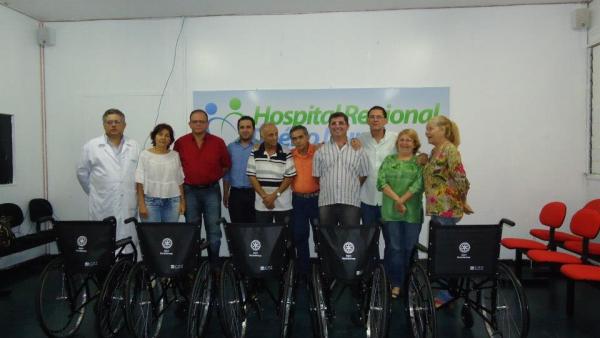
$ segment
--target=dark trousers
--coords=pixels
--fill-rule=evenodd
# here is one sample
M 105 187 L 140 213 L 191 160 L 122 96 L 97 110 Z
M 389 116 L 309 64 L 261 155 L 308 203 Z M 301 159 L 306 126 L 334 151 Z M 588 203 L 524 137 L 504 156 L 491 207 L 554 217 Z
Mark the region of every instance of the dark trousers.
M 256 221 L 255 208 L 255 192 L 253 188 L 239 188 L 231 187 L 228 202 L 230 219 L 231 223 L 253 223 Z
M 256 223 L 272 223 L 289 224 L 291 216 L 291 210 L 287 210 L 285 211 L 256 211 Z
M 319 207 L 319 217 L 321 225 L 334 225 L 347 226 L 360 225 L 361 213 L 360 208 L 355 206 L 344 204 L 333 204 Z
M 292 213 L 292 221 L 291 225 L 294 245 L 296 249 L 297 261 L 297 268 L 299 273 L 306 274 L 309 272 L 309 258 L 310 260 L 309 244 L 310 228 L 315 226 L 318 221 L 319 216 L 318 203 L 318 196 L 308 197 L 302 197 L 295 194 L 292 197 L 293 212 Z

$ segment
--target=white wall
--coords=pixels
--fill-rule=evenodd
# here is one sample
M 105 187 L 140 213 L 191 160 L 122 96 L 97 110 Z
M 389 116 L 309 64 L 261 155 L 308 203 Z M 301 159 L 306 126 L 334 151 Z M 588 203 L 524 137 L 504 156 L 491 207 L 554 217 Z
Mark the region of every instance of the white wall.
M 506 230 L 507 235 L 525 235 L 537 219 L 540 206 L 551 200 L 564 200 L 569 207 L 569 215 L 585 201 L 587 154 L 586 118 L 586 32 L 571 30 L 571 12 L 582 4 L 502 7 L 271 16 L 246 16 L 195 18 L 186 20 L 174 74 L 164 100 L 159 121 L 172 123 L 178 136 L 186 131 L 187 115 L 191 108 L 193 90 L 451 86 L 451 116 L 461 128 L 463 141 L 461 149 L 472 187 L 469 199 L 476 212 L 463 223 L 493 223 L 503 216 L 516 220 L 518 227 Z M 126 133 L 142 142 L 153 125 L 160 94 L 169 73 L 180 20 L 106 21 L 48 24 L 56 30 L 56 46 L 46 49 L 48 95 L 50 198 L 64 213 L 63 218 L 86 218 L 86 198 L 76 182 L 74 171 L 81 145 L 88 139 L 102 133 L 100 118 L 103 111 L 112 106 L 122 109 L 128 116 Z
M 0 203 L 17 203 L 26 214 L 29 200 L 43 195 L 42 149 L 41 130 L 40 97 L 40 64 L 39 49 L 36 39 L 37 22 L 5 7 L 0 6 L 0 41 L 2 45 L 0 49 L 0 113 L 13 115 L 14 131 L 13 143 L 14 151 L 14 177 L 13 184 L 5 185 L 0 185 Z M 0 267 L 13 264 L 38 255 L 44 248 L 30 250 L 4 258 L 0 258 Z M 19 234 L 26 234 L 31 232 L 35 229 L 27 218 L 21 227 L 16 229 Z

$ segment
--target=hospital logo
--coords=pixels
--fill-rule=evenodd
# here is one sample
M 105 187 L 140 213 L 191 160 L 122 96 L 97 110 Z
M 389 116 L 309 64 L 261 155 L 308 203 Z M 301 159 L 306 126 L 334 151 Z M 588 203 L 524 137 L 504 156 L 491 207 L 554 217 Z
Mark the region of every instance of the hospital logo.
M 354 244 L 350 242 L 347 242 L 343 244 L 343 251 L 348 255 L 352 254 L 355 250 Z
M 167 250 L 171 248 L 173 244 L 173 241 L 169 238 L 168 237 L 163 239 L 161 244 L 164 249 Z
M 77 238 L 77 244 L 79 247 L 83 247 L 86 246 L 88 239 L 87 241 L 87 237 L 82 235 Z
M 222 112 L 218 115 L 219 107 L 216 103 L 212 102 L 207 103 L 204 107 L 209 119 L 209 130 L 213 133 L 221 135 L 227 130 L 231 133 L 237 134 L 237 120 L 244 115 L 240 110 L 242 104 L 240 98 L 234 97 L 229 100 L 229 106 L 230 112 L 226 113 Z
M 261 246 L 261 242 L 258 240 L 253 240 L 250 244 L 251 249 L 254 251 L 256 251 L 260 250 Z
M 467 254 L 470 251 L 471 247 L 469 243 L 467 242 L 461 242 L 458 247 L 459 251 L 463 254 Z

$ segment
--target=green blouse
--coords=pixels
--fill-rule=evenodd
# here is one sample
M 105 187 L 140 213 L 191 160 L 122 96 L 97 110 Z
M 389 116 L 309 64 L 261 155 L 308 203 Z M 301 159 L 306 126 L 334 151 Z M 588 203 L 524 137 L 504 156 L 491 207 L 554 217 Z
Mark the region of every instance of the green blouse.
M 383 221 L 402 221 L 419 224 L 423 223 L 423 208 L 422 204 L 423 184 L 422 168 L 416 161 L 415 156 L 408 160 L 402 160 L 398 159 L 397 155 L 393 154 L 386 157 L 380 167 L 378 172 L 377 187 L 381 192 L 386 185 L 390 187 L 398 196 L 402 196 L 405 192 L 410 191 L 413 195 L 405 204 L 406 212 L 402 214 L 394 207 L 395 201 L 383 193 L 383 201 L 381 209 Z

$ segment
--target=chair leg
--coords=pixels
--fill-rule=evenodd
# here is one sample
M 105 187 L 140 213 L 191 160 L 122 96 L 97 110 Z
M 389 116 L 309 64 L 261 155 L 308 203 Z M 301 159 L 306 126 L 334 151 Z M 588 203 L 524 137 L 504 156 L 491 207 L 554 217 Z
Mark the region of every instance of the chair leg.
M 522 257 L 523 251 L 519 249 L 516 249 L 515 252 L 515 273 L 518 279 L 521 280 L 522 276 Z
M 567 314 L 569 317 L 573 315 L 574 309 L 574 281 L 570 279 L 568 279 L 566 284 L 567 290 L 567 299 L 566 310 Z

